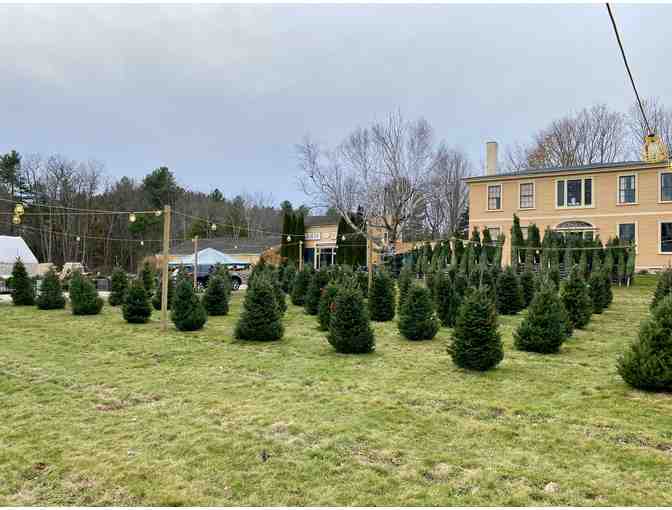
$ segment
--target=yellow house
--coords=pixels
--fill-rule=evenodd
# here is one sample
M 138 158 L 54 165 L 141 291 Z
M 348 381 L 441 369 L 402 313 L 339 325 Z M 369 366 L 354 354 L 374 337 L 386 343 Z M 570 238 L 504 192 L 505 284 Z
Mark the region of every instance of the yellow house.
M 469 206 L 470 228 L 489 229 L 492 237 L 504 232 L 506 240 L 503 250 L 503 264 L 510 263 L 510 232 L 514 214 L 518 215 L 524 234 L 526 226 L 535 223 L 542 233 L 548 227 L 555 231 L 580 233 L 588 240 L 599 234 L 602 241 L 615 237 L 625 241 L 634 241 L 637 248 L 637 269 L 660 269 L 672 263 L 672 168 L 668 160 L 658 163 L 626 162 L 558 168 L 536 168 L 514 173 L 497 173 L 497 142 L 487 142 L 486 175 L 465 178 L 469 188 Z

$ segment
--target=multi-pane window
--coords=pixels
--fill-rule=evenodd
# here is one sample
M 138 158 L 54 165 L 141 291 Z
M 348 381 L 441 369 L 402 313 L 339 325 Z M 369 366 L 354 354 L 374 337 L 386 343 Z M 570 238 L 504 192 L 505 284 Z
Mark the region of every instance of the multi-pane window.
M 528 209 L 534 207 L 534 183 L 522 183 L 519 188 L 520 196 L 520 205 L 519 205 L 521 209 Z
M 592 182 L 592 178 L 585 178 L 581 179 L 576 179 L 558 180 L 556 185 L 557 187 L 556 195 L 557 199 L 556 203 L 557 207 L 572 207 L 591 206 L 593 193 Z
M 501 232 L 501 231 L 500 227 L 487 227 L 490 236 L 493 241 L 496 241 L 499 236 Z
M 501 185 L 489 185 L 488 188 L 488 210 L 497 210 L 501 209 Z
M 669 173 L 661 173 L 661 180 L 660 184 L 661 188 L 661 194 L 660 201 L 672 201 L 672 173 L 668 172 Z
M 619 224 L 619 228 L 618 235 L 620 242 L 634 242 L 636 237 L 635 230 L 635 223 L 628 223 L 626 224 Z
M 663 253 L 672 253 L 672 222 L 660 222 L 660 251 Z
M 619 189 L 618 202 L 622 204 L 636 203 L 636 180 L 635 175 L 627 175 L 625 176 L 619 176 Z

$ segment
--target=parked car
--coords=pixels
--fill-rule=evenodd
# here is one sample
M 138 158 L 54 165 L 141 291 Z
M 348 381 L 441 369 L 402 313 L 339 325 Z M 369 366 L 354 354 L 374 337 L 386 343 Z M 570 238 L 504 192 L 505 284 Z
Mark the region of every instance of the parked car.
M 227 265 L 231 279 L 232 285 L 232 290 L 238 290 L 240 286 L 247 283 L 250 272 L 250 264 L 232 264 Z M 204 289 L 207 285 L 209 279 L 216 269 L 213 265 L 198 265 L 197 282 L 198 289 Z M 172 273 L 172 277 L 176 278 L 181 269 L 192 279 L 194 270 L 192 264 L 175 267 Z

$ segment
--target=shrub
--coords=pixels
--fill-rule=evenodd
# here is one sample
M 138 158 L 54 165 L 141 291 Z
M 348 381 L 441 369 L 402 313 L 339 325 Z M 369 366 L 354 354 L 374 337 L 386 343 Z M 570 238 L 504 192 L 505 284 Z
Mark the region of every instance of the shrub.
M 70 297 L 73 315 L 96 315 L 103 309 L 103 300 L 98 296 L 98 292 L 94 284 L 90 281 L 82 276 L 80 272 L 75 272 L 72 277 L 70 283 Z
M 161 305 L 163 284 L 163 280 L 164 279 L 160 278 L 158 287 L 152 298 L 152 304 L 155 310 L 161 310 Z M 171 310 L 175 292 L 175 283 L 172 277 L 171 278 L 169 274 L 168 282 L 167 309 Z
M 107 302 L 112 306 L 118 306 L 123 304 L 125 300 L 127 289 L 128 291 L 128 280 L 126 271 L 119 267 L 118 267 L 113 270 L 111 277 L 111 292 Z
M 324 331 L 328 331 L 335 304 L 335 300 L 339 290 L 340 290 L 340 286 L 335 283 L 329 283 L 323 290 L 320 299 L 318 316 L 320 329 Z
M 540 290 L 534 297 L 531 303 L 527 317 L 522 322 L 514 333 L 514 345 L 518 350 L 542 353 L 553 353 L 557 352 L 567 336 L 566 316 L 562 302 L 557 293 L 555 286 L 550 282 L 544 282 Z
M 219 274 L 214 274 L 208 279 L 208 283 L 203 298 L 203 305 L 208 314 L 208 315 L 217 316 L 227 315 L 229 310 L 229 292 L 227 289 L 225 279 Z
M 65 308 L 66 301 L 63 292 L 59 278 L 54 269 L 52 268 L 45 274 L 40 288 L 40 292 L 36 300 L 37 307 L 42 310 L 59 309 Z
M 171 311 L 171 319 L 179 331 L 193 331 L 202 329 L 207 320 L 207 313 L 199 298 L 194 291 L 192 282 L 188 279 L 182 277 L 177 283 Z
M 145 261 L 141 273 L 141 277 L 142 283 L 148 295 L 152 295 L 154 291 L 155 283 L 155 272 L 151 265 L 149 261 Z
M 410 264 L 404 264 L 400 273 L 398 281 L 399 296 L 398 297 L 398 306 L 400 311 L 402 306 L 407 293 L 410 286 L 413 282 L 415 278 L 415 273 L 413 269 Z
M 220 277 L 223 281 L 226 292 L 228 298 L 230 298 L 232 291 L 233 286 L 231 276 L 229 270 L 226 266 L 219 265 L 216 269 L 214 274 Z
M 368 298 L 369 294 L 369 288 L 368 271 L 356 271 L 355 276 L 359 289 L 362 294 L 363 298 Z
M 273 341 L 282 338 L 284 329 L 281 319 L 281 312 L 278 306 L 275 290 L 269 276 L 258 274 L 248 288 L 244 300 L 242 313 L 235 329 L 235 338 L 242 340 L 265 341 Z
M 297 306 L 303 306 L 304 304 L 306 295 L 313 271 L 310 267 L 307 266 L 297 273 L 292 287 L 291 298 L 292 303 Z
M 11 279 L 12 292 L 11 293 L 13 304 L 19 306 L 31 306 L 35 304 L 35 292 L 33 280 L 28 274 L 25 266 L 21 260 L 18 258 L 13 267 Z
M 285 293 L 291 295 L 292 291 L 293 284 L 295 280 L 296 274 L 297 272 L 295 267 L 292 263 L 286 266 L 286 267 L 283 273 L 282 288 Z
M 497 310 L 500 314 L 512 315 L 516 314 L 523 309 L 523 298 L 518 279 L 512 267 L 508 266 L 499 276 L 497 282 L 497 294 L 496 298 Z
M 641 324 L 637 340 L 632 343 L 627 351 L 619 358 L 617 367 L 620 375 L 628 384 L 636 388 L 649 391 L 672 391 L 672 296 L 668 295 L 654 309 L 650 318 Z
M 434 338 L 439 328 L 439 323 L 434 314 L 434 309 L 430 292 L 427 288 L 414 284 L 410 288 L 400 314 L 399 323 L 399 329 L 403 336 L 410 340 L 429 340 Z
M 371 320 L 379 322 L 391 321 L 395 315 L 395 291 L 394 282 L 387 271 L 383 270 L 376 270 L 373 275 L 373 279 L 368 299 L 368 307 Z
M 127 290 L 126 298 L 122 309 L 124 318 L 127 322 L 140 324 L 148 322 L 152 312 L 148 294 L 142 282 L 136 282 Z
M 277 306 L 281 314 L 284 315 L 287 309 L 286 297 L 284 292 L 282 289 L 281 277 L 281 273 L 277 270 L 269 271 L 270 280 L 273 288 Z
M 666 297 L 672 294 L 672 267 L 667 267 L 665 271 L 661 273 L 658 279 L 657 284 L 652 300 L 650 304 L 650 310 L 654 310 L 661 301 Z
M 475 290 L 467 295 L 464 302 L 460 307 L 448 351 L 456 365 L 462 368 L 483 371 L 493 368 L 501 362 L 504 355 L 502 342 L 498 329 L 496 310 L 486 288 L 475 289 Z
M 603 271 L 603 277 L 604 281 L 603 286 L 605 309 L 609 307 L 613 301 L 613 296 L 611 276 L 607 271 Z
M 607 306 L 606 299 L 606 293 L 604 277 L 604 273 L 602 271 L 592 272 L 588 281 L 588 285 L 590 290 L 590 295 L 593 307 L 592 309 L 592 313 L 597 314 L 601 314 Z
M 341 288 L 337 294 L 334 307 L 334 311 L 329 325 L 328 341 L 338 353 L 367 353 L 375 350 L 375 338 L 370 323 L 368 313 L 361 291 L 353 285 L 346 285 Z
M 535 294 L 535 278 L 534 274 L 529 267 L 526 267 L 525 271 L 521 274 L 520 279 L 520 283 L 523 301 L 523 307 L 528 308 L 531 304 Z
M 459 302 L 454 286 L 449 277 L 444 271 L 440 272 L 436 283 L 435 300 L 436 309 L 438 317 L 444 327 L 453 327 L 456 319 Z
M 306 313 L 310 315 L 317 315 L 319 310 L 319 302 L 323 288 L 329 283 L 329 274 L 323 267 L 321 269 L 313 273 L 310 280 L 306 293 L 304 301 L 304 308 Z
M 574 328 L 583 329 L 588 323 L 591 317 L 593 306 L 588 287 L 579 272 L 579 268 L 575 265 L 571 270 L 569 276 L 561 290 L 561 298 L 573 327 Z

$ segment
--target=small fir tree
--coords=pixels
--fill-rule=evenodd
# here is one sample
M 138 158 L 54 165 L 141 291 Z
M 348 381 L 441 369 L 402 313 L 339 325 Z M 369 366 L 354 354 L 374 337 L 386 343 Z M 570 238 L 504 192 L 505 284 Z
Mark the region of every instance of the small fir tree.
M 269 272 L 271 283 L 273 287 L 274 293 L 276 299 L 276 303 L 281 314 L 281 316 L 284 315 L 287 310 L 286 296 L 282 288 L 281 278 L 281 274 L 278 270 L 274 270 Z
M 141 277 L 142 283 L 149 296 L 152 295 L 154 291 L 155 283 L 155 272 L 151 265 L 149 261 L 145 261 L 141 273 Z
M 523 309 L 523 300 L 520 285 L 512 267 L 508 266 L 499 276 L 497 282 L 497 295 L 496 297 L 497 311 L 502 314 L 509 315 L 514 315 Z
M 498 329 L 496 310 L 486 288 L 481 288 L 469 293 L 459 310 L 450 345 L 448 351 L 456 365 L 462 368 L 483 371 L 493 368 L 502 361 L 504 354 L 502 341 Z
M 631 344 L 628 350 L 619 358 L 617 367 L 620 375 L 628 384 L 636 388 L 648 391 L 672 391 L 672 295 L 666 295 L 652 312 L 652 316 L 641 324 L 637 340 Z
M 356 280 L 360 291 L 365 299 L 369 297 L 369 281 L 368 272 L 364 271 L 356 271 Z
M 394 282 L 387 271 L 383 270 L 378 270 L 374 272 L 372 285 L 369 293 L 368 304 L 369 312 L 371 320 L 379 322 L 391 321 L 395 315 L 395 291 Z
M 453 282 L 445 272 L 440 272 L 436 285 L 435 301 L 438 318 L 444 327 L 453 327 L 455 322 L 459 305 L 459 299 L 455 290 Z
M 672 294 L 672 267 L 668 266 L 659 276 L 652 300 L 650 304 L 650 310 L 655 309 L 662 301 L 666 297 Z
M 617 267 L 617 273 L 618 283 L 620 287 L 626 280 L 626 261 L 625 254 L 624 250 L 619 250 L 618 260 Z
M 453 281 L 453 285 L 456 296 L 457 301 L 461 304 L 465 296 L 468 286 L 468 281 L 466 277 L 463 272 L 457 272 Z
M 304 306 L 305 312 L 309 315 L 317 315 L 319 310 L 319 301 L 322 293 L 322 289 L 329 283 L 330 276 L 326 268 L 321 268 L 321 269 L 313 273 L 310 280 L 306 293 L 304 301 Z
M 305 298 L 312 275 L 312 270 L 309 266 L 305 266 L 301 271 L 297 272 L 292 286 L 291 299 L 292 303 L 297 306 L 303 306 L 305 302 Z
M 89 280 L 84 278 L 80 272 L 75 272 L 70 282 L 70 297 L 73 315 L 96 315 L 103 309 L 103 300 L 99 297 L 98 292 L 94 284 Z
M 609 307 L 613 301 L 612 280 L 611 276 L 607 271 L 603 271 L 603 276 L 604 282 L 603 284 L 605 309 Z
M 63 292 L 59 278 L 52 266 L 45 275 L 42 281 L 39 294 L 36 300 L 37 307 L 42 310 L 61 309 L 65 308 L 66 301 Z
M 581 252 L 579 262 L 579 269 L 580 273 L 584 279 L 588 279 L 588 251 L 584 249 Z
M 246 293 L 243 305 L 243 311 L 235 329 L 235 338 L 241 340 L 264 341 L 273 341 L 281 339 L 284 333 L 284 327 L 281 320 L 282 314 L 278 306 L 276 294 L 269 276 L 260 274 L 256 277 Z
M 561 292 L 561 298 L 566 309 L 573 328 L 582 329 L 587 325 L 591 317 L 593 306 L 588 287 L 579 272 L 578 266 L 574 266 L 571 270 Z
M 229 293 L 226 287 L 226 283 L 222 276 L 216 273 L 209 278 L 208 282 L 202 301 L 208 315 L 213 316 L 218 316 L 227 315 L 229 310 Z
M 122 308 L 123 316 L 127 322 L 132 323 L 139 324 L 148 322 L 151 316 L 152 310 L 149 300 L 149 296 L 142 282 L 137 281 L 127 290 L 126 298 Z
M 112 306 L 118 306 L 123 304 L 125 300 L 127 289 L 128 291 L 128 278 L 125 270 L 120 267 L 116 267 L 113 271 L 111 277 L 111 292 L 107 302 Z
M 297 272 L 295 266 L 291 263 L 287 265 L 283 274 L 282 287 L 285 293 L 291 296 L 293 286 L 296 276 Z
M 35 291 L 33 281 L 28 274 L 25 266 L 21 260 L 18 258 L 13 267 L 11 280 L 12 279 L 11 285 L 12 289 L 11 294 L 13 304 L 19 306 L 31 306 L 35 304 Z
M 179 279 L 176 289 L 171 311 L 171 319 L 179 331 L 193 331 L 202 329 L 207 320 L 207 313 L 201 301 L 194 291 L 192 282 L 187 279 Z
M 415 284 L 410 287 L 408 294 L 401 311 L 398 325 L 401 333 L 404 337 L 410 340 L 429 340 L 434 338 L 439 328 L 439 323 L 434 314 L 434 309 L 431 294 L 427 288 Z
M 398 306 L 400 311 L 403 304 L 403 302 L 407 294 L 408 290 L 415 279 L 415 274 L 413 269 L 410 264 L 404 264 L 400 273 L 398 281 Z
M 318 317 L 320 329 L 324 331 L 328 330 L 335 306 L 336 297 L 340 289 L 339 285 L 333 282 L 327 285 L 323 290 L 320 299 Z
M 161 277 L 159 280 L 159 284 L 152 298 L 152 304 L 155 310 L 161 310 L 162 298 L 163 280 Z M 168 282 L 167 309 L 171 310 L 175 292 L 175 283 L 172 277 L 171 278 L 169 274 Z
M 525 271 L 521 274 L 520 279 L 521 290 L 523 299 L 523 307 L 528 308 L 532 301 L 534 297 L 535 293 L 535 278 L 534 274 L 529 267 L 526 266 Z
M 354 285 L 345 285 L 338 292 L 334 305 L 334 309 L 329 328 L 328 340 L 337 352 L 350 354 L 369 353 L 375 349 L 375 338 L 361 291 Z
M 593 306 L 592 313 L 597 314 L 601 314 L 607 305 L 606 300 L 605 283 L 603 273 L 601 270 L 596 272 L 592 272 L 588 281 L 588 287 L 589 285 L 591 299 Z
M 557 353 L 567 336 L 566 314 L 553 282 L 547 281 L 542 284 L 539 292 L 534 296 L 527 316 L 514 333 L 514 345 L 518 350 L 542 353 Z

